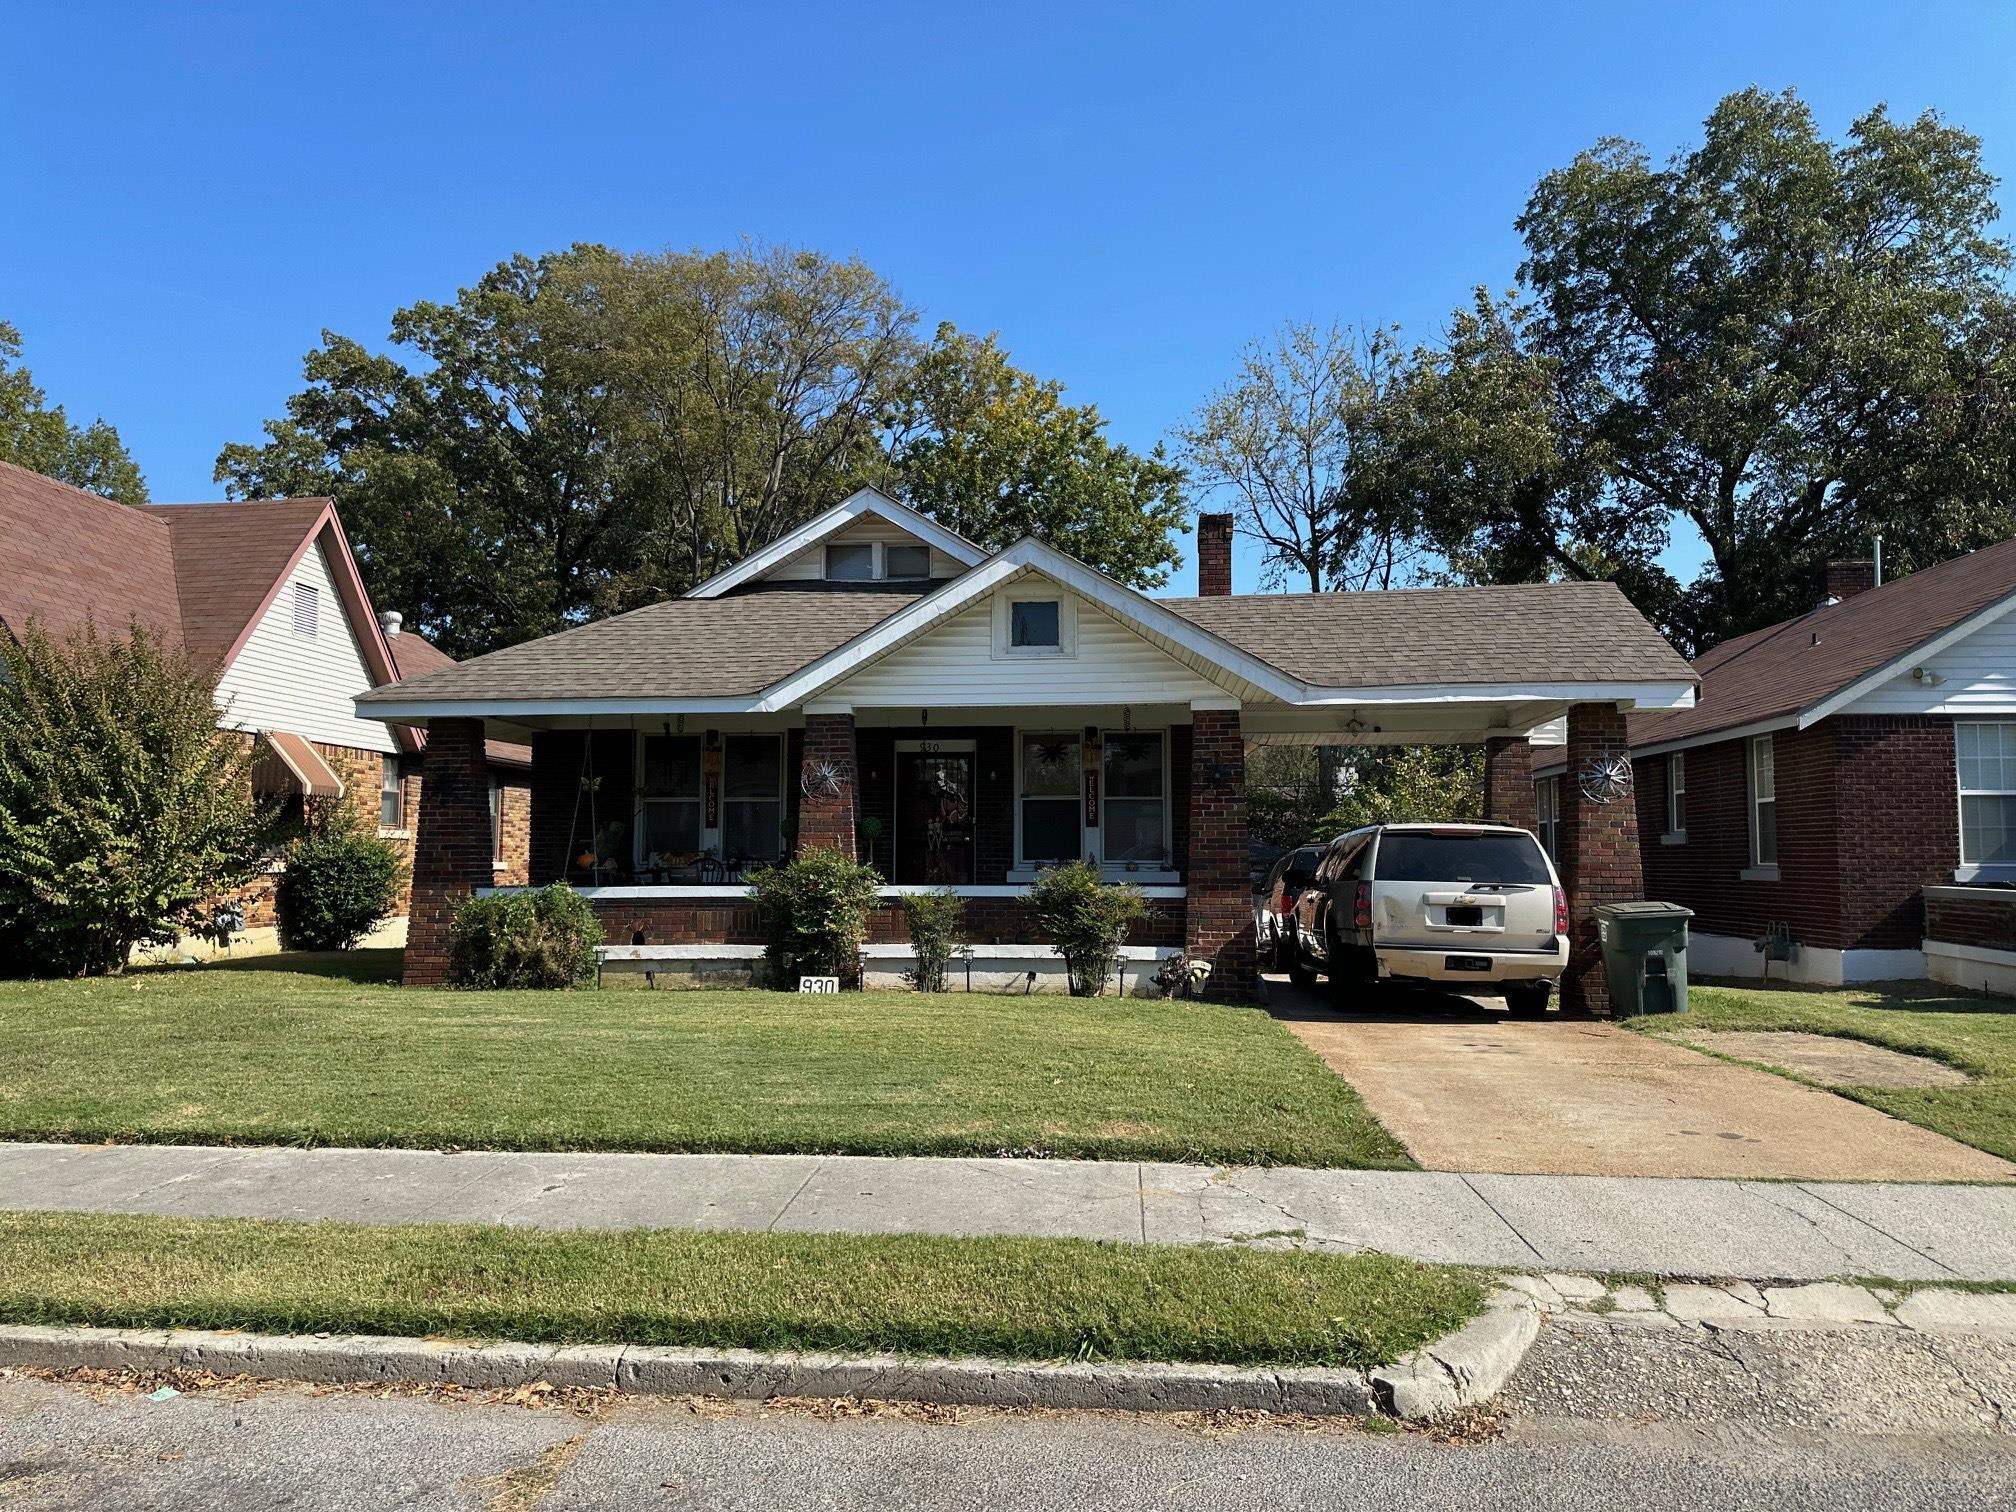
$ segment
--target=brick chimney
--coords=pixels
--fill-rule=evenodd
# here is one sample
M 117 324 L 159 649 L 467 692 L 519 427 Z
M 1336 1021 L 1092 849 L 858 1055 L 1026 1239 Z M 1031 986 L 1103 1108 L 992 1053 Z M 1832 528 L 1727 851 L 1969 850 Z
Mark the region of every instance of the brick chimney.
M 1228 513 L 1200 513 L 1197 518 L 1195 533 L 1198 571 L 1198 596 L 1229 596 L 1232 591 L 1231 556 L 1233 517 Z
M 1829 561 L 1826 570 L 1825 597 L 1830 600 L 1843 600 L 1876 586 L 1874 561 L 1866 559 Z

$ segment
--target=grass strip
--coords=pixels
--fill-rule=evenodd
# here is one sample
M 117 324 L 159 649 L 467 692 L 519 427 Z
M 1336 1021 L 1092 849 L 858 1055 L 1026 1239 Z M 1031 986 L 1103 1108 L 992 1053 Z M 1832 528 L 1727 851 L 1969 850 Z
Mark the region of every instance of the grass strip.
M 357 952 L 337 958 L 281 958 L 85 981 L 0 982 L 0 1138 L 553 1150 L 1046 1156 L 1408 1169 L 1413 1162 L 1345 1082 L 1261 1008 L 1210 1003 L 980 994 L 854 993 L 819 999 L 762 991 L 461 992 L 397 987 L 398 952 Z
M 1483 1304 L 1484 1282 L 1476 1272 L 1382 1256 L 1045 1240 L 680 1231 L 546 1232 L 491 1226 L 394 1226 L 15 1212 L 0 1213 L 0 1322 L 343 1333 L 944 1355 L 1368 1367 L 1390 1361 L 1469 1320 Z
M 1790 1031 L 1829 1035 L 1941 1061 L 1976 1078 L 1963 1086 L 1924 1088 L 1839 1086 L 1826 1089 L 2004 1158 L 2016 1161 L 2016 1007 L 2009 1000 L 1974 996 L 1934 982 L 1893 982 L 1831 989 L 1690 984 L 1688 1013 L 1627 1020 L 1629 1027 L 1686 1042 L 1690 1031 Z M 1811 1080 L 1770 1064 L 1724 1055 L 1811 1084 Z

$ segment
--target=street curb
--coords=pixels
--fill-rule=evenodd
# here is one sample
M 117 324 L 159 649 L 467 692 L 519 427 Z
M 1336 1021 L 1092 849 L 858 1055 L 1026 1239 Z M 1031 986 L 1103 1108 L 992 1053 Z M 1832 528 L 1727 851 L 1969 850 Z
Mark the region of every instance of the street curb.
M 226 1331 L 0 1326 L 0 1366 L 149 1371 L 184 1369 L 284 1380 L 350 1384 L 407 1383 L 506 1388 L 538 1382 L 660 1396 L 856 1398 L 980 1407 L 1100 1408 L 1129 1411 L 1248 1411 L 1319 1416 L 1439 1417 L 1485 1399 L 1509 1376 L 1537 1327 L 1537 1311 L 1524 1296 L 1503 1294 L 1482 1318 L 1394 1366 L 1367 1375 L 1348 1369 L 1302 1368 L 1262 1369 L 1207 1365 L 1050 1363 L 785 1351 L 706 1350 L 630 1345 L 491 1344 L 361 1335 L 295 1336 Z M 1506 1312 L 1508 1295 L 1524 1305 L 1524 1331 L 1486 1327 Z
M 1382 1408 L 1395 1417 L 1433 1421 L 1488 1401 L 1512 1377 L 1538 1333 L 1543 1314 L 1536 1300 L 1522 1291 L 1503 1289 L 1495 1295 L 1484 1313 L 1473 1322 L 1391 1365 L 1374 1369 L 1369 1376 Z

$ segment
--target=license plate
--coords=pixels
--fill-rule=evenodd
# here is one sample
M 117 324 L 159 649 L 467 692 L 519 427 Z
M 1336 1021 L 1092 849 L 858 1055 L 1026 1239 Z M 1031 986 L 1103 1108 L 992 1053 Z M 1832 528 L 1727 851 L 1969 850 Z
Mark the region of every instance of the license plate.
M 1445 957 L 1445 969 L 1454 972 L 1488 972 L 1491 968 L 1491 959 L 1485 956 L 1452 955 Z
M 1483 919 L 1483 911 L 1481 906 L 1452 906 L 1446 909 L 1447 923 L 1452 926 L 1481 926 Z

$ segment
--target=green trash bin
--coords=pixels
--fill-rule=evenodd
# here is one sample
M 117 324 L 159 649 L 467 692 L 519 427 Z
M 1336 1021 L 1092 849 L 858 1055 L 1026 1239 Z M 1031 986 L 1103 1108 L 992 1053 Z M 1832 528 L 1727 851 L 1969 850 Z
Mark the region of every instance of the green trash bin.
M 1691 910 L 1678 905 L 1647 901 L 1600 904 L 1595 910 L 1613 1010 L 1620 1018 L 1650 1013 L 1684 1012 L 1687 1005 L 1686 946 Z

